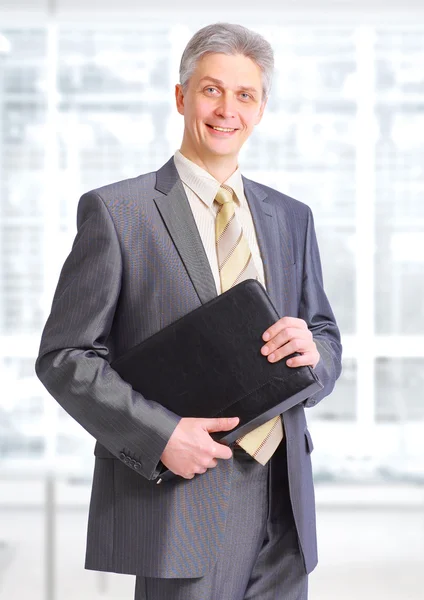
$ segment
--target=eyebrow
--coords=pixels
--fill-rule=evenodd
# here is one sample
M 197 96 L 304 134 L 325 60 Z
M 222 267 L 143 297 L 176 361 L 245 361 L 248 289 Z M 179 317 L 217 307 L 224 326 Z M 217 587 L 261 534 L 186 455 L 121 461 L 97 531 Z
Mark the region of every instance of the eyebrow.
M 206 76 L 201 79 L 199 83 L 206 81 L 210 81 L 222 87 L 224 87 L 224 83 L 222 80 L 208 76 Z M 254 87 L 250 86 L 245 86 L 241 85 L 238 89 L 252 92 L 257 94 L 258 90 Z

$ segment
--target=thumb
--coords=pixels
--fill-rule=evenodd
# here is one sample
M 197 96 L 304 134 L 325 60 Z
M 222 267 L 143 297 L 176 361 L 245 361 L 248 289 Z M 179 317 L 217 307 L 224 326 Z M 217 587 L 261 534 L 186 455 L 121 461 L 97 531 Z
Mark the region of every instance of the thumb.
M 239 422 L 239 417 L 233 417 L 231 418 L 223 418 L 205 419 L 205 427 L 206 431 L 210 432 L 227 431 L 231 430 L 236 427 Z

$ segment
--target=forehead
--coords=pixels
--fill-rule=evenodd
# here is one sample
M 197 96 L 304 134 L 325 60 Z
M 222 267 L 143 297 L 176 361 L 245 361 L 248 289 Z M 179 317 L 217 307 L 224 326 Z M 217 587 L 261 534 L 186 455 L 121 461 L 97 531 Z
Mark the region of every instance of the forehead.
M 256 87 L 260 92 L 262 85 L 262 74 L 258 65 L 251 59 L 243 55 L 229 55 L 218 53 L 211 53 L 203 56 L 198 62 L 191 78 L 196 84 L 205 78 L 210 78 L 222 81 L 225 86 L 232 87 L 236 87 L 251 86 Z

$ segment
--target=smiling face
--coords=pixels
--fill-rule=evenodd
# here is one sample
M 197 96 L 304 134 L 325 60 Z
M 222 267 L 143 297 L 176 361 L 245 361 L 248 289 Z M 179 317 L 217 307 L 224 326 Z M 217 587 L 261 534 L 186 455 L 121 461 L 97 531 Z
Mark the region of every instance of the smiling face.
M 185 94 L 180 83 L 176 87 L 176 100 L 178 112 L 184 116 L 184 133 L 181 151 L 186 157 L 210 172 L 218 167 L 233 172 L 237 166 L 238 153 L 255 126 L 260 121 L 266 103 L 263 98 L 261 70 L 252 60 L 242 55 L 214 54 L 205 54 L 198 63 L 189 81 Z

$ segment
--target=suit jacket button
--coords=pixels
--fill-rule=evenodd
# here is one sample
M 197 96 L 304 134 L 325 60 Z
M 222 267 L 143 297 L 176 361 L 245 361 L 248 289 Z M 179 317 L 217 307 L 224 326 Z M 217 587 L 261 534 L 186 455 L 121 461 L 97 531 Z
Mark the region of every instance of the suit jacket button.
M 126 457 L 126 454 L 123 452 L 122 451 L 119 455 L 119 458 L 124 461 Z
M 124 463 L 127 465 L 131 465 L 131 458 L 127 456 L 126 456 L 124 460 Z
M 138 471 L 141 470 L 141 463 L 139 462 L 135 462 L 134 469 Z

